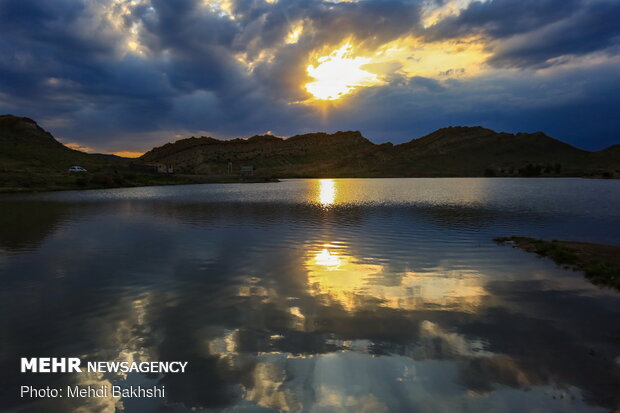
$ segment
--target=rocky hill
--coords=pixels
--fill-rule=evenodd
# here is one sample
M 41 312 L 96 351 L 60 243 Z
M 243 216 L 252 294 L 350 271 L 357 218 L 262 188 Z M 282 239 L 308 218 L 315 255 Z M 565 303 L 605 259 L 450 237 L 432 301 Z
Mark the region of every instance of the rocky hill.
M 548 136 L 541 132 L 512 134 L 479 127 L 451 127 L 440 129 L 426 136 L 399 145 L 385 144 L 377 145 L 364 138 L 359 131 L 338 132 L 333 134 L 317 133 L 293 136 L 287 139 L 271 136 L 255 136 L 251 138 L 224 141 L 206 137 L 185 139 L 156 148 L 143 155 L 142 160 L 172 164 L 177 171 L 202 174 L 225 174 L 230 162 L 236 172 L 243 165 L 253 165 L 258 175 L 282 177 L 365 177 L 460 176 L 591 176 L 620 174 L 620 150 L 614 147 L 598 152 L 590 152 L 579 149 Z
M 246 139 L 237 139 L 224 141 L 206 137 L 185 139 L 153 149 L 142 156 L 143 161 L 172 163 L 176 170 L 188 173 L 211 174 L 226 174 L 229 162 L 238 170 L 240 165 L 252 165 L 262 174 L 278 176 L 303 176 L 326 175 L 334 173 L 341 174 L 347 168 L 340 165 L 341 158 L 347 154 L 360 152 L 377 146 L 365 138 L 358 132 L 338 132 L 334 134 L 316 133 L 295 136 L 285 139 L 268 135 L 256 136 Z
M 401 158 L 395 165 L 394 172 L 406 170 L 409 175 L 479 176 L 484 175 L 580 175 L 594 167 L 589 152 L 571 146 L 548 136 L 541 132 L 513 134 L 495 131 L 480 127 L 451 127 L 438 130 L 426 136 L 395 147 Z
M 188 182 L 174 177 L 156 176 L 135 173 L 129 169 L 129 160 L 122 158 L 89 154 L 66 147 L 30 118 L 7 115 L 0 115 L 0 192 L 95 188 Z M 86 168 L 89 172 L 77 173 L 68 173 L 68 167 L 78 165 Z
M 19 164 L 33 167 L 44 166 L 61 161 L 83 161 L 88 159 L 88 155 L 84 153 L 70 149 L 59 142 L 49 133 L 43 129 L 32 119 L 10 115 L 0 115 L 0 162 L 5 164 L 10 163 L 13 168 Z
M 66 147 L 31 119 L 3 114 L 0 118 L 0 191 L 28 188 L 32 190 L 144 185 L 201 181 L 231 181 L 243 166 L 253 166 L 257 177 L 404 177 L 467 176 L 571 176 L 620 177 L 620 144 L 597 152 L 584 151 L 552 138 L 541 132 L 511 134 L 478 127 L 451 127 L 440 129 L 426 136 L 399 145 L 371 143 L 357 131 L 337 132 L 333 134 L 313 133 L 284 138 L 268 135 L 255 136 L 245 139 L 223 140 L 206 137 L 184 139 L 155 148 L 141 156 L 142 162 L 159 162 L 174 166 L 177 177 L 138 173 L 131 163 L 136 161 L 113 156 L 83 153 Z M 66 170 L 71 165 L 79 165 L 88 169 L 88 173 L 72 174 Z M 232 165 L 232 176 L 227 176 L 229 165 Z

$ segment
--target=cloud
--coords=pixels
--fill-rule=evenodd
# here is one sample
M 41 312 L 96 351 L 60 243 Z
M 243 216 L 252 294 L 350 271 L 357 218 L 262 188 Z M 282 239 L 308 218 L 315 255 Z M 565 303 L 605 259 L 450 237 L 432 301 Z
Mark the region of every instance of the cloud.
M 473 33 L 484 33 L 492 38 L 505 38 L 516 34 L 528 32 L 570 16 L 582 7 L 582 0 L 494 0 L 492 1 L 476 1 L 472 2 L 458 14 L 449 16 L 429 28 L 426 34 L 431 40 L 447 38 L 456 38 L 469 35 Z
M 474 34 L 483 34 L 488 40 L 488 47 L 492 54 L 488 62 L 497 67 L 537 68 L 562 63 L 565 56 L 581 56 L 615 47 L 611 54 L 618 54 L 617 46 L 620 39 L 620 26 L 616 23 L 620 17 L 620 3 L 608 0 L 495 0 L 484 2 L 473 2 L 458 15 L 448 17 L 427 30 L 426 36 L 430 40 L 457 38 Z
M 550 72 L 514 72 L 492 71 L 472 79 L 441 81 L 415 76 L 408 83 L 369 89 L 359 92 L 355 102 L 343 109 L 334 109 L 330 114 L 330 123 L 339 125 L 345 129 L 360 129 L 370 138 L 378 142 L 385 141 L 400 142 L 424 135 L 441 127 L 460 125 L 482 125 L 498 130 L 513 132 L 527 132 L 544 131 L 550 135 L 580 147 L 600 149 L 618 142 L 618 127 L 614 113 L 620 106 L 620 74 L 617 70 L 620 58 L 605 59 L 593 64 L 557 68 Z
M 618 46 L 620 39 L 620 26 L 616 23 L 620 18 L 620 3 L 604 2 L 594 2 L 568 18 L 529 32 L 514 36 L 499 44 L 495 48 L 495 53 L 489 62 L 495 66 L 524 67 L 543 67 L 563 63 L 562 57 L 587 55 L 596 52 L 607 52 L 611 54 L 618 54 Z
M 536 126 L 588 148 L 612 142 L 619 128 L 605 115 L 619 104 L 606 90 L 613 90 L 617 76 L 607 69 L 619 55 L 618 3 L 606 0 L 529 0 L 457 1 L 371 0 L 348 2 L 313 0 L 60 0 L 55 3 L 17 0 L 1 0 L 0 7 L 0 111 L 34 117 L 55 134 L 98 151 L 144 151 L 177 135 L 208 132 L 219 137 L 247 136 L 270 129 L 281 136 L 316 130 L 358 129 L 376 139 L 406 140 L 446 124 L 471 123 L 517 131 Z M 352 88 L 343 100 L 327 105 L 302 104 L 310 97 L 304 85 L 312 81 L 306 69 L 349 42 L 353 54 L 371 62 L 362 68 L 376 76 L 378 81 Z M 596 139 L 576 137 L 575 130 L 598 130 Z M 562 118 L 568 116 L 583 123 L 579 128 L 563 126 Z M 570 83 L 565 79 L 569 70 L 584 76 Z
M 409 85 L 414 88 L 420 88 L 429 92 L 439 92 L 445 89 L 437 80 L 420 76 L 413 76 L 409 81 Z
M 93 151 L 92 148 L 86 147 L 76 143 L 68 142 L 63 142 L 65 146 L 66 146 L 72 149 L 84 152 L 91 152 Z

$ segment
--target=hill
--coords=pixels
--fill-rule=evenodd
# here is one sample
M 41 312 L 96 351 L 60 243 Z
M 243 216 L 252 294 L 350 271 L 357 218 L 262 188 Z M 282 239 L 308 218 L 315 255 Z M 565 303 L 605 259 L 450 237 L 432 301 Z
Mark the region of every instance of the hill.
M 240 166 L 253 166 L 256 178 L 244 181 L 257 181 L 264 178 L 313 177 L 415 177 L 464 176 L 565 176 L 620 177 L 620 144 L 597 152 L 584 151 L 550 137 L 541 132 L 512 134 L 479 127 L 448 127 L 402 144 L 374 144 L 357 131 L 301 134 L 286 139 L 270 135 L 260 135 L 245 139 L 222 140 L 206 137 L 184 139 L 155 148 L 144 154 L 139 161 L 105 154 L 89 154 L 66 147 L 31 119 L 4 114 L 0 118 L 0 192 L 133 186 L 203 182 L 238 182 Z M 174 166 L 175 175 L 146 173 L 144 168 L 136 168 L 135 163 L 156 162 Z M 80 165 L 89 171 L 84 173 L 69 173 L 68 168 L 73 165 Z
M 52 166 L 64 165 L 68 163 L 75 163 L 79 164 L 90 163 L 95 160 L 85 153 L 68 148 L 58 141 L 49 133 L 43 129 L 33 120 L 28 118 L 9 115 L 0 115 L 0 164 L 6 168 L 19 169 L 27 168 L 35 170 L 42 169 L 48 169 Z
M 365 138 L 358 132 L 338 132 L 334 134 L 318 133 L 299 135 L 286 139 L 268 135 L 256 136 L 246 139 L 237 139 L 224 141 L 206 137 L 185 139 L 156 148 L 144 154 L 141 159 L 146 161 L 168 163 L 174 165 L 175 169 L 186 173 L 209 174 L 225 174 L 230 161 L 237 172 L 242 165 L 253 165 L 259 174 L 267 176 L 293 176 L 297 177 L 339 175 L 349 172 L 352 177 L 364 168 L 351 168 L 340 164 L 341 158 L 347 154 L 363 152 L 376 146 Z
M 550 137 L 541 132 L 512 134 L 503 132 L 499 132 L 479 127 L 455 127 L 443 128 L 423 137 L 395 147 L 401 156 L 396 167 L 400 170 L 410 165 L 408 169 L 409 175 L 479 176 L 483 175 L 492 176 L 503 175 L 516 176 L 565 175 L 580 176 L 593 167 L 589 152 L 579 149 Z
M 130 170 L 128 161 L 122 158 L 110 157 L 84 153 L 67 147 L 58 141 L 48 132 L 43 129 L 32 119 L 10 115 L 0 115 L 0 192 L 97 188 L 174 183 L 187 183 L 187 180 L 166 176 L 158 176 L 136 173 Z M 74 165 L 85 167 L 88 172 L 80 173 L 69 173 L 68 168 Z
M 172 164 L 180 172 L 202 174 L 225 174 L 230 162 L 236 172 L 243 165 L 252 165 L 260 176 L 293 177 L 402 177 L 425 176 L 620 176 L 620 145 L 597 152 L 584 151 L 548 136 L 541 132 L 511 134 L 478 127 L 451 127 L 440 129 L 426 136 L 398 145 L 389 143 L 377 145 L 364 138 L 359 131 L 337 132 L 333 134 L 317 133 L 293 136 L 287 139 L 271 136 L 255 136 L 249 139 L 219 140 L 209 137 L 183 139 L 151 150 L 143 155 L 142 160 Z

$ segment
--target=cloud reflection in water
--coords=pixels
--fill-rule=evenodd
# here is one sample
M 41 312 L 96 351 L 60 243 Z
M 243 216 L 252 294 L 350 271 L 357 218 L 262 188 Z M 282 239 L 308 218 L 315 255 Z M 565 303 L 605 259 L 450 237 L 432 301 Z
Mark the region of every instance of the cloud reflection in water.
M 205 410 L 255 411 L 260 408 L 287 411 L 330 412 L 340 411 L 411 412 L 426 406 L 432 411 L 511 411 L 598 412 L 618 407 L 615 335 L 620 305 L 618 296 L 589 284 L 582 276 L 508 248 L 499 248 L 489 240 L 493 234 L 519 230 L 543 235 L 571 223 L 574 231 L 609 233 L 617 221 L 580 215 L 515 214 L 499 194 L 520 182 L 501 181 L 506 188 L 493 189 L 493 184 L 467 184 L 477 190 L 468 198 L 446 190 L 430 204 L 400 202 L 411 193 L 392 194 L 396 184 L 355 181 L 324 181 L 288 181 L 276 191 L 302 188 L 304 202 L 273 202 L 273 192 L 265 191 L 266 202 L 216 202 L 218 191 L 254 191 L 253 187 L 200 189 L 171 200 L 173 193 L 187 188 L 150 189 L 149 200 L 127 198 L 128 191 L 118 191 L 121 201 L 110 198 L 82 203 L 55 202 L 36 229 L 31 222 L 21 237 L 2 235 L 0 268 L 3 284 L 0 363 L 8 384 L 1 396 L 3 410 L 43 409 L 52 413 L 79 409 L 110 413 L 116 407 L 132 413 L 151 409 L 127 400 L 75 401 L 75 406 L 50 402 L 28 406 L 9 388 L 37 378 L 18 374 L 11 355 L 54 353 L 100 360 L 187 360 L 191 368 L 187 375 L 159 377 L 94 377 L 89 382 L 157 380 L 170 392 L 166 403 L 176 411 Z M 366 205 L 357 195 L 360 185 L 371 185 L 367 192 L 377 201 L 385 188 L 383 205 Z M 42 379 L 39 383 L 64 385 L 88 378 L 68 375 Z M 49 204 L 19 202 L 19 217 L 35 213 Z M 435 194 L 440 180 L 430 186 L 416 180 L 418 194 Z M 168 194 L 154 203 L 158 190 Z M 491 198 L 495 203 L 478 207 Z M 473 196 L 484 188 L 485 196 Z

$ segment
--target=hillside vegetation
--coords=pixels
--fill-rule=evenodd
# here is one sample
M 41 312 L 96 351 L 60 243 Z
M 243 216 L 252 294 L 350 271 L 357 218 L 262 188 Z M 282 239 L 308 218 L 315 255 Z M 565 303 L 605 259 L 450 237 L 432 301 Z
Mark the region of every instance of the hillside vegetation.
M 44 130 L 32 119 L 7 115 L 0 115 L 0 192 L 34 191 L 68 189 L 82 189 L 192 182 L 185 179 L 176 177 L 137 173 L 129 169 L 130 160 L 117 157 L 112 157 L 89 154 L 71 149 L 58 142 L 51 134 Z M 88 172 L 72 173 L 68 172 L 68 168 L 74 165 L 85 167 Z
M 613 288 L 620 290 L 620 247 L 609 245 L 579 242 L 553 240 L 551 241 L 519 236 L 494 238 L 494 241 L 500 244 L 509 244 L 540 256 L 549 258 L 559 265 L 583 272 L 592 283 Z
M 286 139 L 269 135 L 256 136 L 246 139 L 222 140 L 206 137 L 184 139 L 155 148 L 144 154 L 139 161 L 108 155 L 88 154 L 65 147 L 32 119 L 3 114 L 0 118 L 0 192 L 51 190 L 216 182 L 254 182 L 282 178 L 307 177 L 370 177 L 533 176 L 581 176 L 615 178 L 620 177 L 620 144 L 597 152 L 583 151 L 541 133 L 500 133 L 481 127 L 447 127 L 400 145 L 372 143 L 357 131 L 297 135 Z M 136 163 L 163 163 L 174 167 L 175 175 L 146 173 Z M 241 166 L 253 166 L 255 177 L 239 178 Z M 71 173 L 67 169 L 74 164 L 84 167 L 89 172 Z
M 385 144 L 377 145 L 364 138 L 359 131 L 338 132 L 333 134 L 316 133 L 293 136 L 287 139 L 267 135 L 226 141 L 205 137 L 184 139 L 155 148 L 143 155 L 142 160 L 170 163 L 179 171 L 198 174 L 225 174 L 229 163 L 237 170 L 241 164 L 254 166 L 256 173 L 264 176 L 289 177 L 405 177 L 428 176 L 575 176 L 620 177 L 620 145 L 597 152 L 584 151 L 552 138 L 542 133 L 500 133 L 481 127 L 447 127 L 400 145 Z

